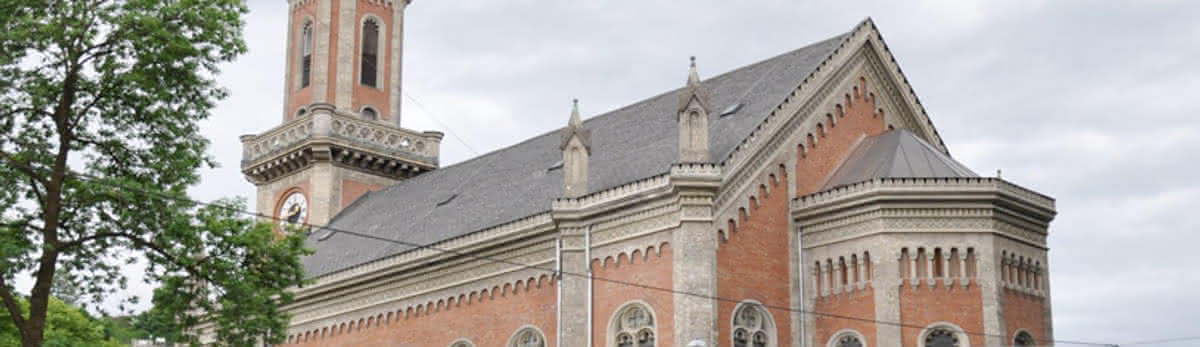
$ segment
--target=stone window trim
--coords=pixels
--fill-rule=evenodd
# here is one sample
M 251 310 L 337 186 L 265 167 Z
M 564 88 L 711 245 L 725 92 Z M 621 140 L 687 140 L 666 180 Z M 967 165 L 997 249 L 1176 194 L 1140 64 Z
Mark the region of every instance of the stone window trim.
M 476 345 L 468 339 L 466 338 L 460 338 L 453 341 L 449 344 L 449 347 L 475 347 Z
M 949 322 L 941 321 L 927 325 L 920 333 L 917 338 L 917 347 L 927 347 L 925 341 L 927 336 L 931 333 L 938 330 L 948 330 L 954 333 L 958 341 L 957 347 L 970 347 L 970 343 L 967 335 L 963 329 L 959 326 Z
M 526 333 L 531 333 L 540 338 L 540 345 L 536 347 L 548 347 L 549 345 L 546 339 L 546 334 L 539 328 L 532 325 L 526 324 L 517 329 L 510 337 L 505 345 L 508 347 L 528 347 L 520 344 L 520 338 L 526 335 Z
M 857 338 L 860 343 L 862 347 L 869 347 L 866 340 L 865 336 L 858 331 L 850 328 L 845 328 L 838 331 L 832 334 L 826 345 L 828 347 L 839 347 L 838 343 L 839 343 L 842 338 L 849 337 L 853 337 Z
M 608 325 L 605 346 L 618 346 L 618 336 L 624 333 L 630 334 L 636 338 L 644 331 L 649 330 L 655 339 L 654 345 L 657 346 L 658 338 L 657 328 L 658 318 L 655 312 L 647 302 L 635 299 L 625 302 L 616 309 L 611 316 Z M 637 327 L 629 329 L 624 329 L 620 326 L 621 320 L 626 312 L 630 310 L 639 308 L 649 315 L 649 321 L 645 327 Z
M 384 22 L 381 17 L 373 13 L 367 12 L 362 15 L 358 24 L 358 49 L 355 51 L 356 73 L 354 77 L 356 81 L 354 85 L 367 87 L 378 90 L 384 90 L 383 86 L 385 74 L 383 61 L 386 55 L 387 39 L 386 41 L 387 33 Z M 363 65 L 362 57 L 366 46 L 366 24 L 371 21 L 375 23 L 378 31 L 376 36 L 375 55 L 375 81 L 374 85 L 365 84 L 362 79 Z
M 730 335 L 730 346 L 736 346 L 735 339 L 737 338 L 736 333 L 740 328 L 747 330 L 750 342 L 752 343 L 747 346 L 753 346 L 753 338 L 758 333 L 764 333 L 767 339 L 765 347 L 778 347 L 777 327 L 772 314 L 763 304 L 755 300 L 749 299 L 745 299 L 735 306 L 729 319 Z M 750 327 L 746 327 L 738 323 L 738 316 L 747 308 L 753 309 L 757 311 L 762 319 L 757 329 L 750 331 Z
M 314 73 L 315 38 L 318 36 L 316 22 L 310 14 L 300 19 L 296 33 L 294 50 L 295 52 L 293 72 L 294 79 L 292 89 L 298 91 L 310 86 Z M 307 74 L 304 68 L 306 50 L 309 57 L 308 63 L 309 67 Z M 304 80 L 307 76 L 309 83 L 305 85 Z
M 1028 346 L 1038 346 L 1037 341 L 1035 337 L 1027 330 L 1022 328 L 1016 330 L 1012 338 L 1011 342 L 1013 346 L 1026 346 L 1024 345 L 1018 344 L 1019 339 L 1023 337 L 1022 334 L 1023 334 L 1033 343 Z

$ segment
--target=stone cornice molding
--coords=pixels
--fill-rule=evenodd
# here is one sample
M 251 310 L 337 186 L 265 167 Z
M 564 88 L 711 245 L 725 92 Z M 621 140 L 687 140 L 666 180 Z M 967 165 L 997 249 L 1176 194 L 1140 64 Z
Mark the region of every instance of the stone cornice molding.
M 351 267 L 335 272 L 313 278 L 314 283 L 301 288 L 295 288 L 293 292 L 298 299 L 320 292 L 381 277 L 390 276 L 427 263 L 435 259 L 456 256 L 443 250 L 450 250 L 459 253 L 490 247 L 495 244 L 554 229 L 549 213 L 543 213 L 465 235 L 435 243 L 424 249 L 416 249 Z
M 388 177 L 403 178 L 438 168 L 439 147 L 443 136 L 440 132 L 421 132 L 395 127 L 385 122 L 362 119 L 352 114 L 335 110 L 329 104 L 312 104 L 309 115 L 292 120 L 258 135 L 244 135 L 240 137 L 243 144 L 242 170 L 248 179 L 257 183 L 270 182 L 302 168 L 315 161 L 333 161 L 341 165 L 355 166 Z
M 805 249 L 828 245 L 877 234 L 922 232 L 937 233 L 992 233 L 1001 235 L 1039 249 L 1045 249 L 1048 225 L 1054 216 L 1053 201 L 1043 196 L 1035 201 L 1024 201 L 1030 196 L 1005 191 L 1020 188 L 995 178 L 958 178 L 954 179 L 877 179 L 792 200 L 792 217 Z
M 1055 216 L 1055 199 L 997 178 L 983 177 L 970 178 L 878 178 L 838 187 L 796 198 L 790 203 L 794 214 L 803 211 L 817 211 L 845 203 L 853 199 L 861 199 L 879 196 L 884 194 L 896 197 L 912 196 L 913 200 L 930 200 L 941 197 L 952 199 L 962 199 L 973 194 L 995 195 L 1026 209 L 1031 213 L 1044 218 L 1046 223 Z M 802 212 L 807 215 L 812 212 Z
M 403 0 L 399 1 L 395 0 L 365 0 L 370 3 L 388 8 L 392 8 L 395 4 L 399 2 L 404 2 L 402 7 L 406 7 L 406 5 L 411 3 L 411 0 Z M 289 8 L 293 10 L 303 5 L 315 1 L 313 0 L 287 0 Z

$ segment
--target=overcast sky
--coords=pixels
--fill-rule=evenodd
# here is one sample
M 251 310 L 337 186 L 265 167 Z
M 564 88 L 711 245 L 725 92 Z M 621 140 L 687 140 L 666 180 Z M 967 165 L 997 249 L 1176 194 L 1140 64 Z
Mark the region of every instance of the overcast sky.
M 1059 215 L 1050 228 L 1050 274 L 1056 339 L 1122 342 L 1200 334 L 1199 247 L 1200 160 L 1200 2 L 1007 1 L 988 3 L 957 1 L 884 2 L 847 5 L 842 1 L 501 1 L 414 1 L 406 17 L 403 127 L 448 132 L 441 149 L 443 166 L 564 126 L 572 98 L 579 98 L 586 118 L 683 85 L 688 55 L 697 55 L 701 76 L 709 77 L 844 32 L 869 15 L 873 17 L 954 157 L 983 175 L 1003 169 L 1003 178 L 1057 198 Z M 246 35 L 251 52 L 225 68 L 219 81 L 233 93 L 202 126 L 221 168 L 204 172 L 204 182 L 192 192 L 204 201 L 229 196 L 252 197 L 253 187 L 239 174 L 240 134 L 257 133 L 279 124 L 284 72 L 285 1 L 252 0 Z

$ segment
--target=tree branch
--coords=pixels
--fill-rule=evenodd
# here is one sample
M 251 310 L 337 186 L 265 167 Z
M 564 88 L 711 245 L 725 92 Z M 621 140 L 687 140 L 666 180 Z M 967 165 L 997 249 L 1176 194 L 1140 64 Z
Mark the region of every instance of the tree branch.
M 11 289 L 2 277 L 0 277 L 0 298 L 2 298 L 3 303 L 21 336 L 24 336 L 27 329 L 25 320 L 17 300 L 13 294 Z
M 195 267 L 186 265 L 177 256 L 171 254 L 161 247 L 132 234 L 125 232 L 101 232 L 77 239 L 61 243 L 60 250 L 66 253 L 70 248 L 79 247 L 88 242 L 108 238 L 121 238 L 132 242 L 137 245 L 148 249 L 156 253 L 165 258 L 169 261 L 184 268 L 186 272 L 194 276 L 200 277 L 204 280 L 214 284 L 216 281 L 204 274 Z
M 49 183 L 42 177 L 41 177 L 33 167 L 28 165 L 29 164 L 18 160 L 10 154 L 2 151 L 0 151 L 0 159 L 4 159 L 10 166 L 26 174 L 31 179 L 44 186 Z

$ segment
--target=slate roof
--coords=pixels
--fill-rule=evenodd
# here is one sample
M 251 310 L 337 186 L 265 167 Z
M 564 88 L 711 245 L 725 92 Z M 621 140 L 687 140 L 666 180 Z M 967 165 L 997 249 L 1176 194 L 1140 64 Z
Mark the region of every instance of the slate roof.
M 553 200 L 561 196 L 562 170 L 547 170 L 561 160 L 560 133 L 556 130 L 457 164 L 426 173 L 364 196 L 340 212 L 330 223 L 331 229 L 347 230 L 420 244 L 431 244 L 548 211 Z M 714 160 L 723 160 L 823 61 L 834 51 L 850 33 L 845 33 L 775 57 L 713 77 L 703 82 L 709 96 L 710 151 Z M 683 87 L 586 120 L 583 126 L 591 132 L 591 153 L 588 176 L 590 193 L 668 172 L 677 155 L 676 101 Z M 316 252 L 301 259 L 308 275 L 315 277 L 406 251 L 412 247 L 322 230 L 313 233 L 305 243 Z M 744 104 L 736 113 L 722 117 L 720 112 L 737 103 Z
M 979 177 L 964 165 L 938 150 L 915 134 L 903 129 L 898 129 L 862 139 L 847 156 L 826 182 L 821 190 L 826 190 L 840 186 L 861 182 L 876 178 L 935 177 Z

